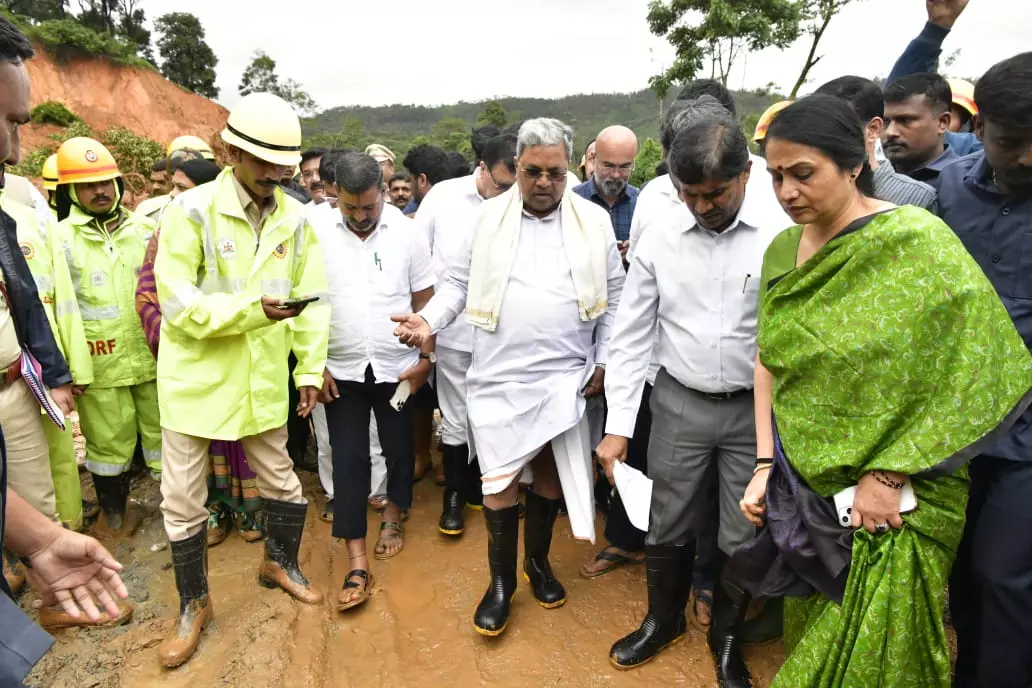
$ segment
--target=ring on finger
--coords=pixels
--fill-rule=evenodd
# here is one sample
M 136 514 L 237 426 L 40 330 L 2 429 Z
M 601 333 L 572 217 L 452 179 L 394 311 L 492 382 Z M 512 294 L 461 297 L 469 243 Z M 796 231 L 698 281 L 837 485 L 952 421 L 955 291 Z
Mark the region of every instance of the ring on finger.
M 889 531 L 889 523 L 879 523 L 875 525 L 875 533 L 883 534 Z

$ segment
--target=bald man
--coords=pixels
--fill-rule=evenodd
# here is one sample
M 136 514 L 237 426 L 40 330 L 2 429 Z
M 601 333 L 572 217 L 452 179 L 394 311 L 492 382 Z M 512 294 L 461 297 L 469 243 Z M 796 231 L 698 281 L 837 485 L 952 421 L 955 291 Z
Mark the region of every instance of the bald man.
M 632 129 L 615 124 L 602 130 L 595 141 L 595 168 L 589 180 L 573 189 L 574 193 L 597 204 L 609 213 L 621 254 L 625 257 L 629 242 L 630 226 L 636 203 L 639 189 L 629 184 L 629 178 L 633 170 L 638 147 L 637 138 Z

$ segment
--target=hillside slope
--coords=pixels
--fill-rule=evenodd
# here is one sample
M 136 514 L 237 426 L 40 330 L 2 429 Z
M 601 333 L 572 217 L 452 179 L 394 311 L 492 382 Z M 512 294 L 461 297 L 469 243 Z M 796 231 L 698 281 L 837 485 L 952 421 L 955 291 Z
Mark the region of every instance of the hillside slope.
M 97 132 L 114 127 L 124 127 L 165 145 L 178 135 L 190 133 L 212 142 L 224 125 L 227 111 L 215 102 L 187 91 L 167 80 L 158 72 L 115 64 L 100 58 L 73 59 L 67 62 L 57 62 L 38 44 L 36 57 L 27 63 L 31 84 L 31 102 L 33 106 L 48 100 L 61 102 Z M 54 145 L 48 136 L 58 130 L 53 126 L 28 125 L 22 132 L 23 154 L 41 146 Z

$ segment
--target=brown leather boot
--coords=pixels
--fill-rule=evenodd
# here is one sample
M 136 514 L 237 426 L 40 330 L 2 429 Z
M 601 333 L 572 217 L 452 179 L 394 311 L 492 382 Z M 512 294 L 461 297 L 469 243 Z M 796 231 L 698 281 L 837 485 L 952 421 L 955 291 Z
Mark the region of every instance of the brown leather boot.
M 125 624 L 132 618 L 134 611 L 134 606 L 122 603 L 119 607 L 120 612 L 116 617 L 112 617 L 106 612 L 101 609 L 101 617 L 96 621 L 92 621 L 83 613 L 77 618 L 73 617 L 61 608 L 48 608 L 40 610 L 38 622 L 43 629 L 49 632 L 65 628 L 79 627 L 84 628 L 104 628 L 113 627 Z
M 308 503 L 292 503 L 266 499 L 263 504 L 266 534 L 265 555 L 259 570 L 259 583 L 266 588 L 281 588 L 300 602 L 316 605 L 323 602 L 323 594 L 313 589 L 309 581 L 298 567 L 298 556 Z
M 207 535 L 205 529 L 201 529 L 198 533 L 182 541 L 170 543 L 172 554 L 177 588 L 180 598 L 180 610 L 178 618 L 170 634 L 162 643 L 159 649 L 159 660 L 162 666 L 172 668 L 182 665 L 193 655 L 198 645 L 200 636 L 206 625 L 214 619 L 213 608 L 208 594 L 207 577 Z

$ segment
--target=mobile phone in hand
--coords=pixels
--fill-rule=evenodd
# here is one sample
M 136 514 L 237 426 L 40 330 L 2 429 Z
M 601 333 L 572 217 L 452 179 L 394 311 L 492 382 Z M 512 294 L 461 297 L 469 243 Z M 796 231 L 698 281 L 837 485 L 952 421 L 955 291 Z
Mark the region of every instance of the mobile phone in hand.
M 286 300 L 281 304 L 276 307 L 282 310 L 287 310 L 297 308 L 319 300 L 320 296 L 310 296 L 296 299 Z

